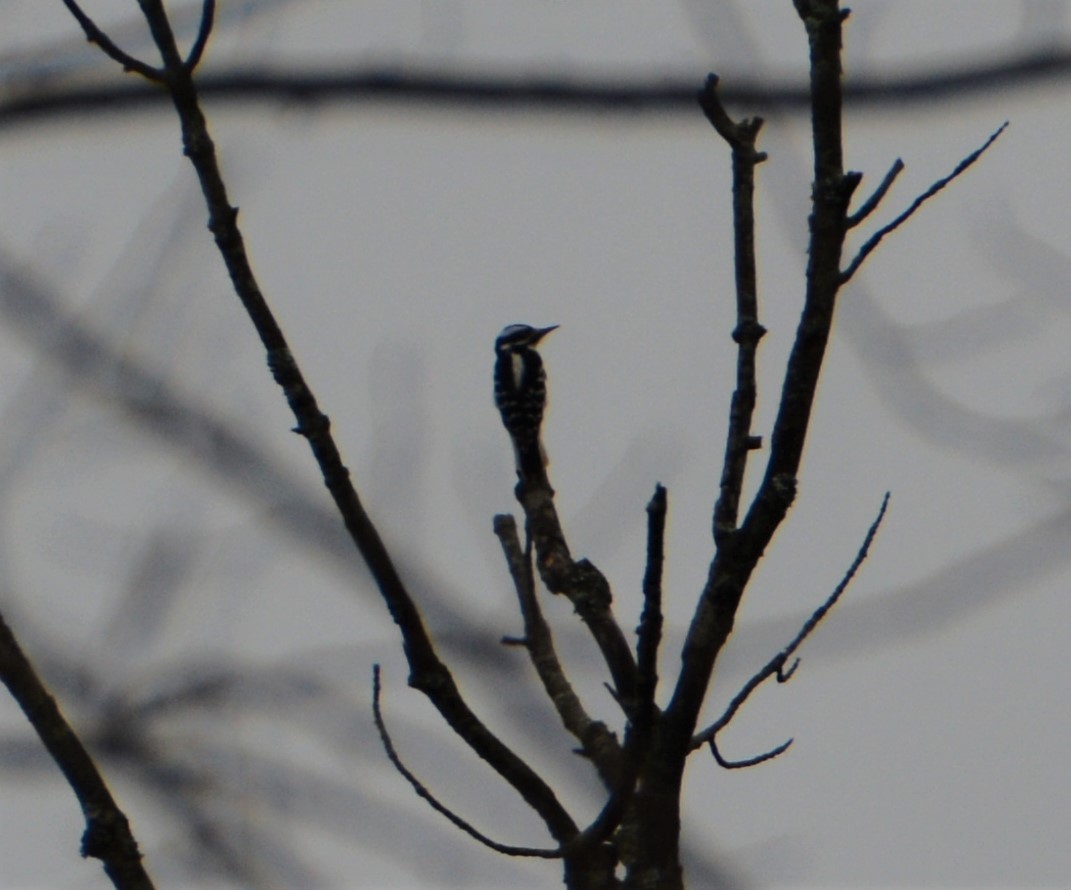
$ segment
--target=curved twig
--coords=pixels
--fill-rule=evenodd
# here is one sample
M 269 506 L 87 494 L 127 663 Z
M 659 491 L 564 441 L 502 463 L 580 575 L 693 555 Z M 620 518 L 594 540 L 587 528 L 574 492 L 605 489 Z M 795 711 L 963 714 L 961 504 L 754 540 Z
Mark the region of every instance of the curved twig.
M 708 743 L 715 760 L 720 766 L 726 769 L 740 769 L 755 766 L 778 757 L 792 745 L 794 740 L 790 738 L 780 745 L 764 753 L 745 759 L 731 761 L 723 758 L 717 747 L 715 739 L 711 738 Z
M 728 725 L 755 689 L 771 676 L 775 676 L 778 683 L 787 682 L 793 675 L 799 663 L 798 658 L 785 670 L 785 665 L 788 660 L 834 606 L 847 588 L 865 559 L 887 511 L 890 496 L 888 492 L 884 495 L 878 514 L 869 528 L 859 549 L 849 568 L 828 598 L 817 608 L 790 643 L 776 655 L 748 681 L 732 700 L 720 718 L 692 737 L 690 749 L 694 750 L 705 744 L 710 744 L 712 752 L 720 764 L 721 759 L 713 743 L 717 734 Z M 779 749 L 775 749 L 774 757 L 790 744 L 791 740 Z M 763 754 L 761 759 L 770 759 Z
M 425 800 L 434 810 L 442 815 L 458 828 L 483 845 L 499 853 L 510 856 L 552 859 L 561 858 L 564 853 L 559 849 L 530 848 L 503 844 L 488 837 L 436 799 L 426 787 L 404 764 L 397 753 L 384 721 L 381 709 L 381 673 L 379 664 L 374 664 L 373 669 L 373 711 L 374 721 L 386 754 L 394 767 L 410 784 L 419 797 Z

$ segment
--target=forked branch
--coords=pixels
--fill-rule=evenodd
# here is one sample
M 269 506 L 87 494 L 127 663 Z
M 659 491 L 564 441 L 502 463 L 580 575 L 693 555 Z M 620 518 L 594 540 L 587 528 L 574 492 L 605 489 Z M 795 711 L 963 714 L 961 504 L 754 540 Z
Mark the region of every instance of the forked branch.
M 494 518 L 494 531 L 501 544 L 516 592 L 524 626 L 524 635 L 521 639 L 507 638 L 504 643 L 524 646 L 535 670 L 563 725 L 581 744 L 581 753 L 594 763 L 605 786 L 611 790 L 615 785 L 621 770 L 622 748 L 615 736 L 602 721 L 594 720 L 587 712 L 568 679 L 556 651 L 551 630 L 544 617 L 536 595 L 534 574 L 532 570 L 530 549 L 522 550 L 514 518 L 506 513 Z
M 631 720 L 630 708 L 636 700 L 638 674 L 632 651 L 612 612 L 612 593 L 607 579 L 598 568 L 587 559 L 573 560 L 554 502 L 554 493 L 544 474 L 542 480 L 517 486 L 516 493 L 526 517 L 526 530 L 535 547 L 536 567 L 548 590 L 567 597 L 588 629 L 602 654 L 613 681 L 615 696 Z
M 552 859 L 561 857 L 561 851 L 557 849 L 532 848 L 503 844 L 492 839 L 478 830 L 439 801 L 403 762 L 398 754 L 386 726 L 381 707 L 381 673 L 379 664 L 374 664 L 373 669 L 373 717 L 382 744 L 390 762 L 412 787 L 418 796 L 427 802 L 431 808 L 442 815 L 459 829 L 480 843 L 496 852 L 509 856 L 543 858 Z
M 873 234 L 862 246 L 847 267 L 841 274 L 841 284 L 848 282 L 870 254 L 875 250 L 883 239 L 898 228 L 917 212 L 923 204 L 960 176 L 977 161 L 1005 130 L 1010 123 L 1005 122 L 977 149 L 965 157 L 952 172 L 933 183 L 928 189 L 917 197 L 908 208 L 893 220 Z
M 716 735 L 729 724 L 749 697 L 761 684 L 772 676 L 780 683 L 785 683 L 792 677 L 799 663 L 798 658 L 786 668 L 788 661 L 838 601 L 867 557 L 871 545 L 882 523 L 888 506 L 890 496 L 887 492 L 882 501 L 878 514 L 869 528 L 853 561 L 839 583 L 827 599 L 811 615 L 791 642 L 779 652 L 749 680 L 733 699 L 721 717 L 692 738 L 690 748 L 694 750 L 707 743 L 719 764 L 728 768 L 755 765 L 780 754 L 791 744 L 791 739 L 771 751 L 745 761 L 727 762 L 721 757 L 715 744 Z

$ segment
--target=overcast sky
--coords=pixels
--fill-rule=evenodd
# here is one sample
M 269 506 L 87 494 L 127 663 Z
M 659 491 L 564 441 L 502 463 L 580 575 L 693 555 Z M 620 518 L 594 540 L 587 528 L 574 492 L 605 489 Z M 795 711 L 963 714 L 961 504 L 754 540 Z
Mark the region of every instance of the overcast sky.
M 871 225 L 885 223 L 1007 120 L 1012 124 L 983 160 L 883 244 L 843 292 L 794 508 L 754 578 L 714 687 L 708 720 L 796 630 L 849 565 L 887 490 L 893 494 L 884 529 L 849 594 L 805 648 L 793 682 L 762 689 L 721 738 L 726 757 L 749 757 L 793 737 L 793 748 L 774 763 L 728 774 L 700 753 L 689 770 L 685 837 L 692 874 L 757 887 L 1065 886 L 1071 879 L 1067 629 L 1071 624 L 1071 439 L 1067 86 L 1055 80 L 985 94 L 847 109 L 847 162 L 870 192 L 898 156 L 908 165 Z M 505 323 L 561 324 L 543 349 L 552 394 L 545 430 L 553 483 L 575 554 L 589 556 L 610 577 L 622 626 L 636 626 L 646 503 L 657 481 L 670 489 L 663 694 L 677 671 L 680 643 L 711 557 L 710 522 L 734 369 L 729 154 L 699 113 L 629 114 L 364 103 L 208 104 L 209 119 L 259 278 L 334 429 L 359 488 L 480 713 L 539 768 L 579 813 L 596 812 L 597 790 L 554 722 L 518 652 L 498 652 L 495 641 L 520 627 L 490 517 L 513 508 L 511 454 L 491 402 L 492 340 Z M 2 608 L 48 668 L 73 719 L 91 722 L 106 695 L 135 697 L 205 661 L 266 673 L 309 669 L 337 684 L 346 713 L 310 711 L 302 720 L 223 703 L 159 728 L 159 737 L 227 767 L 249 857 L 269 859 L 262 842 L 280 820 L 329 887 L 558 886 L 557 866 L 498 859 L 433 816 L 389 766 L 370 729 L 370 665 L 384 664 L 388 716 L 409 765 L 466 818 L 507 844 L 546 845 L 542 825 L 459 744 L 418 693 L 410 692 L 395 629 L 358 563 L 293 506 L 293 488 L 322 510 L 327 500 L 215 254 L 173 117 L 162 112 L 43 120 L 0 128 L 0 265 L 26 277 L 95 336 L 246 437 L 280 473 L 271 484 L 207 464 L 201 447 L 119 407 L 119 372 L 66 374 L 41 321 L 4 293 L 0 328 Z M 276 2 L 223 4 L 205 72 L 242 64 L 349 65 L 635 79 L 733 77 L 789 82 L 806 69 L 806 37 L 789 1 Z M 845 31 L 847 74 L 896 75 L 1068 44 L 1068 2 L 859 2 Z M 806 118 L 770 111 L 760 145 L 771 157 L 759 170 L 760 309 L 764 326 L 756 433 L 768 434 L 800 305 L 810 182 Z M 49 764 L 23 765 L 19 713 L 2 701 L 0 869 L 6 887 L 105 887 L 99 867 L 78 860 L 79 811 Z M 124 75 L 86 44 L 59 0 L 0 3 L 0 98 L 37 77 L 111 83 Z M 131 773 L 107 764 L 161 887 L 194 882 L 175 817 Z M 566 608 L 548 603 L 577 683 L 607 720 L 615 714 L 596 661 Z M 130 2 L 86 3 L 133 53 L 149 53 Z M 365 796 L 330 802 L 335 785 Z

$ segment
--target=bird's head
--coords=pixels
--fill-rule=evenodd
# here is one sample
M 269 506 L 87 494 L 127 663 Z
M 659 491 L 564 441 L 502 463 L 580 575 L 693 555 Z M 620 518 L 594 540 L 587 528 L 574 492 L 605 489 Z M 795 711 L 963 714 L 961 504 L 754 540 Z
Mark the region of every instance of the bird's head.
M 509 351 L 533 347 L 548 334 L 560 326 L 554 325 L 543 328 L 537 328 L 524 324 L 512 324 L 505 327 L 496 339 L 495 348 L 497 352 Z

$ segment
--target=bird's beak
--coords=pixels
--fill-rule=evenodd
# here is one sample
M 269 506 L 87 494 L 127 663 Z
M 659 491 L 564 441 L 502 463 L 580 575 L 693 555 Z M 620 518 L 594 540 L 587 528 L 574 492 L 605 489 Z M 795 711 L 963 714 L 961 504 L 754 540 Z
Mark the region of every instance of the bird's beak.
M 559 327 L 559 325 L 553 325 L 542 329 L 539 329 L 537 335 L 532 342 L 537 343 L 542 340 L 545 336 Z

